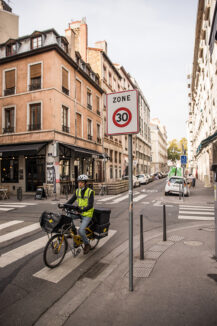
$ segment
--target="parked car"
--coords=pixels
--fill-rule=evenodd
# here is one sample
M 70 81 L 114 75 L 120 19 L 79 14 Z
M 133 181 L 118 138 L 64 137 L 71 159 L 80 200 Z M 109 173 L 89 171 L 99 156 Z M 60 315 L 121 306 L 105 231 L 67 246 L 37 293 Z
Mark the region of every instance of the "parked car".
M 139 181 L 140 184 L 147 184 L 149 181 L 148 177 L 144 174 L 139 174 L 136 176 L 138 181 Z
M 136 188 L 134 187 L 139 187 L 140 185 L 140 183 L 136 176 L 133 176 L 133 187 Z M 121 180 L 129 180 L 129 176 L 125 176 L 121 178 L 123 179 Z
M 165 191 L 165 195 L 169 195 L 171 193 L 179 194 L 180 192 L 183 196 L 183 182 L 184 184 L 184 194 L 185 196 L 189 196 L 190 194 L 189 185 L 188 187 L 187 181 L 185 178 L 178 176 L 173 176 L 169 178 L 170 179 L 166 182 Z

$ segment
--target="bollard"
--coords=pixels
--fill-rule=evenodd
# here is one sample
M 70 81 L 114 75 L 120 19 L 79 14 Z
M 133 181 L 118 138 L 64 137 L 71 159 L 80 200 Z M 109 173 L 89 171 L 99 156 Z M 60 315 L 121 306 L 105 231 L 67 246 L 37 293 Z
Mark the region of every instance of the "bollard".
M 163 208 L 163 241 L 167 241 L 166 228 L 166 207 L 164 203 Z
M 143 215 L 140 215 L 140 260 L 144 260 L 144 247 L 143 232 Z
M 22 188 L 20 187 L 18 188 L 17 189 L 17 200 L 22 201 Z

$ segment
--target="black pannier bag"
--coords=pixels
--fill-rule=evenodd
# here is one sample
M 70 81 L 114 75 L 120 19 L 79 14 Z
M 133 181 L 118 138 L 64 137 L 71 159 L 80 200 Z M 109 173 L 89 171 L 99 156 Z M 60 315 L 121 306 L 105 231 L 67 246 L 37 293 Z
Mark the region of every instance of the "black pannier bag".
M 44 211 L 40 217 L 40 225 L 42 229 L 48 233 L 58 232 L 59 229 L 65 224 L 70 224 L 72 220 L 71 218 L 66 216 L 66 215 L 57 214 L 50 212 Z
M 108 234 L 110 223 L 109 224 L 110 218 L 111 210 L 106 209 L 102 209 L 98 208 L 99 209 L 94 209 L 93 219 L 92 222 L 93 222 L 90 227 L 92 231 L 93 231 L 96 238 L 99 239 L 106 237 Z

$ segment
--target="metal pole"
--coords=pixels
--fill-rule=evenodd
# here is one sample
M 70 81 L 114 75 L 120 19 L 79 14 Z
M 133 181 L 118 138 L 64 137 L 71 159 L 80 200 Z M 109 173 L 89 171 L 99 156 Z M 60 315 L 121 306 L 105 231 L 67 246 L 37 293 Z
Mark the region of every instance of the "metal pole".
M 140 215 L 140 260 L 144 260 L 144 247 L 143 232 L 143 215 Z
M 163 241 L 167 241 L 166 228 L 166 207 L 164 203 L 163 208 Z
M 128 138 L 128 156 L 129 166 L 128 170 L 129 178 L 129 291 L 133 291 L 133 178 L 132 159 L 132 135 L 129 135 Z
M 215 258 L 217 261 L 217 195 L 216 191 L 217 185 L 216 179 L 215 178 L 214 191 L 214 196 L 215 212 Z M 215 173 L 217 173 L 216 171 Z

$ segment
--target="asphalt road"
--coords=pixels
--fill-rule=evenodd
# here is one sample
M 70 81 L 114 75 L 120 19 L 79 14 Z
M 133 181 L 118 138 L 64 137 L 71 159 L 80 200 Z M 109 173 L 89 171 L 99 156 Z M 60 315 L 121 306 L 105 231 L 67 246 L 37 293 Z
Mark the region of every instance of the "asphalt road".
M 29 205 L 6 212 L 0 212 L 0 325 L 34 325 L 42 314 L 48 309 L 72 287 L 78 279 L 87 272 L 98 262 L 115 248 L 119 246 L 128 239 L 129 228 L 128 203 L 128 192 L 115 197 L 111 196 L 95 197 L 95 207 L 105 207 L 111 209 L 111 224 L 110 229 L 116 231 L 114 234 L 107 242 L 84 259 L 82 252 L 80 258 L 69 257 L 65 264 L 65 259 L 61 266 L 52 271 L 45 269 L 46 278 L 43 278 L 44 265 L 42 257 L 44 244 L 42 243 L 40 248 L 32 248 L 33 242 L 45 236 L 45 233 L 39 228 L 27 233 L 18 235 L 16 234 L 10 239 L 7 238 L 8 234 L 32 225 L 38 223 L 38 219 L 42 211 L 47 210 L 56 211 L 58 202 L 46 201 L 32 201 L 33 205 Z M 139 216 L 143 213 L 144 221 L 144 232 L 154 229 L 162 230 L 163 201 L 166 199 L 168 204 L 167 209 L 167 225 L 183 224 L 182 220 L 178 220 L 179 202 L 178 196 L 164 197 L 165 178 L 134 189 L 134 235 L 139 234 Z M 12 221 L 23 221 L 9 227 L 1 228 L 2 225 Z M 27 251 L 25 256 L 20 258 L 20 252 L 24 252 L 24 248 Z M 13 251 L 20 249 L 18 254 Z M 80 259 L 80 264 L 74 263 Z M 9 260 L 16 255 L 13 261 Z

